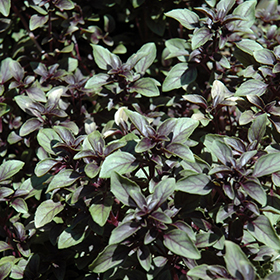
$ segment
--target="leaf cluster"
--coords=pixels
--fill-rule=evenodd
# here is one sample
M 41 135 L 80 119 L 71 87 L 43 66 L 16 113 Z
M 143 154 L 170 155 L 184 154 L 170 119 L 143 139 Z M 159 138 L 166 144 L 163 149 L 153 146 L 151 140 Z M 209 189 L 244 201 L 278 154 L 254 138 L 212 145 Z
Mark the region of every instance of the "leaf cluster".
M 96 1 L 52 0 L 0 1 L 0 195 L 0 279 L 71 279 L 80 280 L 115 279 L 138 280 L 259 279 L 271 280 L 280 278 L 279 254 L 280 250 L 279 224 L 280 204 L 280 109 L 279 102 L 280 60 L 279 6 L 277 0 L 243 1 L 228 0 L 182 1 L 140 0 Z

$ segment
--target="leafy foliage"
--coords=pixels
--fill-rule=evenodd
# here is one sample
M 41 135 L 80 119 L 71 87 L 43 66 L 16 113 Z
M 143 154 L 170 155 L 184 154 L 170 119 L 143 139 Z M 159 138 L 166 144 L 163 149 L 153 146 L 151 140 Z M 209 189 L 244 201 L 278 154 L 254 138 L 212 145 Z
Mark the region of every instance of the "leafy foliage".
M 280 61 L 279 6 L 277 1 L 255 0 L 242 1 L 226 0 L 184 1 L 136 0 L 128 1 L 32 0 L 28 1 L 0 0 L 0 58 L 0 253 L 0 279 L 73 279 L 77 280 L 110 279 L 181 279 L 267 279 L 279 279 L 280 152 L 280 111 L 279 101 Z

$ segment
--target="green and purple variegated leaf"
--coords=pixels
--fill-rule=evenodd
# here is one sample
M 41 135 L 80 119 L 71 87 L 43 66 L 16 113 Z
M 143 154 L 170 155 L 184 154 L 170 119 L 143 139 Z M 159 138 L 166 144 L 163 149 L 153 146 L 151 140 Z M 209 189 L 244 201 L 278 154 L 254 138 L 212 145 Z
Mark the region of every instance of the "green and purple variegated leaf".
M 120 243 L 124 240 L 132 235 L 138 231 L 141 227 L 140 223 L 130 221 L 118 225 L 111 233 L 111 235 L 109 241 L 109 245 Z
M 97 45 L 92 45 L 93 51 L 94 59 L 99 68 L 103 70 L 118 69 L 121 65 L 122 64 L 120 59 L 117 55 L 113 54 L 107 49 L 101 46 Z
M 122 174 L 129 173 L 133 171 L 138 167 L 138 163 L 136 162 L 136 158 L 131 154 L 127 152 L 123 152 L 119 150 L 115 152 L 106 157 L 104 161 L 101 166 L 100 174 L 100 178 L 110 178 L 113 173 L 116 172 L 120 174 Z
M 113 172 L 111 176 L 111 191 L 116 197 L 119 200 L 125 205 L 133 207 L 137 207 L 141 209 L 146 205 L 146 200 L 144 196 L 141 191 L 140 187 L 134 182 L 126 178 L 115 172 Z
M 252 176 L 256 177 L 260 177 L 272 174 L 273 173 L 280 171 L 280 160 L 279 162 L 280 153 L 278 152 L 275 153 L 267 154 L 260 157 L 257 161 L 255 165 L 254 170 Z
M 22 169 L 25 164 L 24 162 L 17 160 L 10 160 L 3 162 L 0 166 L 0 182 L 4 182 L 9 179 L 16 174 Z
M 175 9 L 164 14 L 167 16 L 173 18 L 178 21 L 186 28 L 190 30 L 193 30 L 199 22 L 199 16 L 195 13 L 187 9 Z
M 107 246 L 89 266 L 89 269 L 93 271 L 95 273 L 102 273 L 114 267 L 118 266 L 122 263 L 124 262 L 128 255 L 129 249 L 127 246 L 117 244 L 113 244 Z
M 195 194 L 206 195 L 211 192 L 212 188 L 208 186 L 209 180 L 208 176 L 207 176 L 203 174 L 198 174 L 200 175 L 192 175 L 185 178 L 180 179 L 176 184 L 175 190 L 180 191 L 187 192 L 185 193 Z
M 247 226 L 248 231 L 260 242 L 268 246 L 269 247 L 279 250 L 280 248 L 280 240 L 278 235 L 267 217 L 263 215 L 259 215 L 254 221 L 250 222 Z
M 49 199 L 44 201 L 37 207 L 35 214 L 35 227 L 38 228 L 39 228 L 51 222 L 55 216 L 59 213 L 64 209 L 64 205 L 60 202 L 55 202 L 51 199 Z
M 237 279 L 243 279 L 254 280 L 256 276 L 256 275 L 254 267 L 247 257 L 238 245 L 232 242 L 227 240 L 225 243 L 226 252 L 224 258 L 226 265 L 227 269 L 232 276 Z
M 188 64 L 189 63 L 178 63 L 169 71 L 162 85 L 162 91 L 165 92 L 180 88 L 184 86 L 188 85 L 196 79 L 197 75 L 197 69 L 192 67 L 191 69 Z
M 144 96 L 148 97 L 152 97 L 159 96 L 160 93 L 158 88 L 154 80 L 150 78 L 142 78 L 138 80 L 131 86 L 130 87 L 130 92 L 136 92 Z
M 146 74 L 145 73 L 152 64 L 154 61 L 156 57 L 156 51 L 157 53 L 156 46 L 154 43 L 146 43 L 138 50 L 136 54 L 139 54 L 141 57 L 141 59 L 136 63 L 134 67 L 137 73 L 139 73 L 142 75 Z M 145 54 L 144 56 L 141 54 Z
M 212 35 L 212 33 L 210 29 L 206 27 L 203 27 L 199 29 L 196 29 L 191 40 L 192 49 L 194 50 L 202 46 L 208 41 L 211 39 Z
M 174 229 L 164 234 L 164 238 L 163 243 L 170 251 L 180 256 L 182 256 L 186 258 L 195 259 L 200 259 L 201 256 L 200 253 L 196 247 L 193 242 L 185 232 L 178 229 Z

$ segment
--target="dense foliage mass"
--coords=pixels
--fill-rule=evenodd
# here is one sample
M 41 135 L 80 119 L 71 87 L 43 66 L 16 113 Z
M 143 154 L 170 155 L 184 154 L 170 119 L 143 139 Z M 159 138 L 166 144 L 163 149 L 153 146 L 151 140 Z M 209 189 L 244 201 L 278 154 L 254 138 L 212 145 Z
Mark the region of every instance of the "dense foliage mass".
M 0 279 L 96 280 L 115 279 L 135 280 L 234 279 L 280 279 L 280 222 L 280 103 L 280 7 L 277 0 L 207 0 L 203 1 L 171 0 L 76 0 L 0 0 L 0 145 Z

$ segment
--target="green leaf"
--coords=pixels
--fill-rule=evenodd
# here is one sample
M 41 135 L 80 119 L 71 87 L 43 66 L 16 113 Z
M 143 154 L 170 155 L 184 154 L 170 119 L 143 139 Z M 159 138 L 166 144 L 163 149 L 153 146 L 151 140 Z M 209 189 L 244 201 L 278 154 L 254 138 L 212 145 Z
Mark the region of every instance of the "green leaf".
M 125 109 L 123 110 L 133 124 L 142 135 L 146 137 L 149 137 L 149 124 L 146 118 L 142 115 L 136 112 L 131 111 L 127 109 Z
M 89 211 L 94 222 L 95 222 L 102 227 L 106 224 L 108 218 L 111 210 L 112 208 L 113 201 L 112 197 L 108 196 L 103 200 L 96 202 L 98 203 L 94 203 L 89 207 Z
M 223 143 L 223 142 L 218 140 L 214 140 L 212 143 L 207 141 L 207 142 L 204 143 L 209 151 L 211 152 L 212 156 L 216 157 L 217 159 L 225 165 L 227 166 L 229 164 L 231 165 L 233 161 L 233 156 L 232 151 L 227 144 Z M 207 140 L 207 137 L 206 138 Z
M 195 13 L 191 11 L 188 9 L 175 9 L 164 14 L 167 16 L 173 18 L 178 21 L 186 28 L 190 30 L 192 30 L 196 27 L 199 22 L 199 16 Z
M 128 254 L 129 250 L 128 246 L 113 244 L 115 245 L 108 245 L 89 266 L 89 269 L 93 271 L 91 272 L 98 273 L 103 273 L 108 270 L 114 267 L 119 266 L 124 262 Z
M 148 246 L 140 246 L 137 250 L 137 257 L 140 264 L 146 271 L 149 271 L 151 267 L 151 254 L 150 250 Z
M 27 204 L 23 198 L 19 198 L 19 197 L 15 199 L 11 202 L 11 206 L 19 213 L 28 213 L 28 208 Z
M 9 258 L 7 257 L 3 257 L 2 259 L 1 257 L 0 264 L 0 280 L 4 280 L 7 279 L 7 278 L 10 273 L 13 266 L 13 263 L 8 261 L 5 261 L 6 258 Z
M 248 138 L 250 142 L 257 140 L 258 144 L 260 142 L 265 134 L 266 130 L 267 117 L 266 114 L 261 114 L 254 120 L 248 131 Z
M 213 277 L 209 277 L 207 273 L 209 270 L 209 265 L 203 264 L 201 265 L 199 265 L 192 268 L 187 272 L 187 274 L 189 277 L 193 277 L 195 279 L 197 278 L 205 280 L 211 280 L 212 278 Z
M 162 85 L 162 88 L 163 92 L 171 91 L 171 90 L 175 89 L 180 88 L 189 84 L 195 80 L 197 76 L 197 72 L 196 68 L 189 68 L 189 67 L 188 63 L 178 63 L 170 70 Z
M 141 58 L 136 64 L 134 67 L 137 73 L 144 75 L 145 73 L 152 64 L 154 61 L 156 57 L 156 47 L 155 43 L 147 43 L 141 47 L 137 52 L 136 55 L 139 54 L 140 57 L 141 55 Z M 145 54 L 143 57 L 142 54 Z
M 127 152 L 118 151 L 113 153 L 106 157 L 101 167 L 100 174 L 100 178 L 110 178 L 114 171 L 120 174 L 130 173 L 138 167 L 138 163 L 135 163 L 136 159 L 134 156 Z
M 46 106 L 46 111 L 50 112 L 53 109 L 57 106 L 59 102 L 61 97 L 65 90 L 65 88 L 61 86 L 57 87 L 55 87 L 50 90 L 47 95 L 48 99 L 45 108 Z
M 12 78 L 12 72 L 10 70 L 10 66 L 12 61 L 14 61 L 9 57 L 2 60 L 0 68 L 0 80 L 3 84 Z M 3 1 L 6 3 L 7 3 L 11 0 L 6 1 L 6 0 L 0 0 L 0 6 Z
M 251 27 L 254 23 L 256 19 L 255 14 L 255 7 L 257 3 L 258 2 L 254 0 L 252 1 L 246 1 L 240 4 L 234 9 L 233 14 L 238 16 L 244 18 L 244 20 L 237 20 L 232 22 L 233 27 L 232 27 L 234 30 L 243 32 L 248 33 L 253 33 L 251 29 Z
M 248 222 L 247 228 L 250 233 L 260 242 L 261 242 L 269 247 L 279 250 L 280 248 L 280 241 L 279 237 L 272 226 L 269 220 L 266 216 L 262 215 L 258 217 L 253 221 L 249 223 Z
M 203 46 L 206 42 L 210 40 L 212 36 L 212 34 L 209 29 L 210 28 L 204 27 L 197 29 L 194 32 L 193 36 L 191 40 L 192 48 L 194 50 L 200 47 L 201 46 Z
M 0 103 L 0 117 L 1 117 L 10 111 L 10 106 L 8 106 L 8 105 L 4 103 Z
M 115 172 L 113 172 L 111 176 L 111 191 L 116 197 L 119 200 L 125 205 L 133 207 L 137 206 L 141 209 L 146 205 L 146 201 L 144 196 L 141 191 L 140 187 L 134 182 L 122 176 Z
M 237 90 L 235 94 L 235 96 L 245 96 L 250 94 L 260 96 L 264 94 L 265 93 L 268 86 L 267 84 L 259 80 L 255 80 L 251 79 L 241 84 L 241 85 Z
M 180 143 L 173 143 L 173 142 L 169 144 L 164 150 L 168 152 L 185 160 L 194 162 L 194 157 L 192 152 L 189 147 L 186 146 Z
M 97 176 L 100 170 L 100 167 L 94 162 L 92 162 L 86 165 L 84 170 L 87 176 L 92 179 L 93 178 Z
M 48 187 L 46 191 L 46 193 L 50 192 L 55 189 L 66 187 L 71 185 L 75 183 L 80 177 L 80 175 L 76 172 L 72 170 L 68 169 L 64 169 L 55 175 L 54 176 Z
M 209 247 L 216 243 L 220 238 L 220 236 L 214 233 L 208 232 L 201 232 L 196 235 L 196 240 L 195 244 L 197 248 L 202 248 Z
M 280 171 L 280 160 L 279 162 L 280 153 L 278 152 L 275 153 L 267 154 L 260 157 L 257 161 L 255 165 L 254 170 L 252 176 L 256 177 L 260 177 L 272 174 L 272 173 Z
M 12 188 L 5 187 L 1 187 L 0 190 L 0 200 L 2 200 L 2 199 L 7 197 L 14 193 L 14 190 L 10 189 Z
M 145 137 L 141 139 L 137 144 L 135 148 L 135 152 L 140 153 L 147 151 L 155 147 L 157 143 L 151 139 L 146 137 Z
M 263 206 L 265 206 L 267 201 L 267 197 L 265 192 L 263 188 L 260 183 L 259 183 L 256 181 L 248 180 L 243 183 L 242 182 L 242 186 L 245 191 L 250 197 L 254 199 L 258 202 Z
M 39 119 L 35 118 L 30 118 L 32 119 L 28 119 L 21 127 L 19 133 L 20 136 L 23 137 L 35 131 L 40 128 L 43 124 L 42 123 Z
M 94 59 L 99 68 L 103 70 L 118 69 L 121 65 L 121 61 L 117 55 L 113 54 L 107 49 L 101 46 L 97 45 L 92 45 L 94 57 Z
M 158 208 L 158 209 L 152 212 L 149 216 L 150 217 L 159 222 L 165 224 L 170 224 L 172 223 L 172 219 L 165 213 L 160 209 L 162 208 Z
M 180 179 L 176 184 L 175 190 L 178 191 L 182 191 L 187 193 L 203 195 L 206 195 L 211 192 L 212 188 L 207 186 L 210 180 L 209 180 L 208 176 L 207 176 L 203 174 L 198 174 L 200 175 L 192 175 L 185 178 Z
M 221 2 L 220 0 L 216 6 L 218 12 L 224 12 L 222 13 L 227 14 L 233 6 L 235 4 L 235 0 L 221 0 Z
M 39 177 L 43 176 L 49 172 L 58 162 L 59 161 L 55 160 L 47 158 L 48 159 L 43 159 L 42 161 L 38 162 L 35 168 L 35 173 L 37 177 Z
M 199 121 L 195 120 L 191 118 L 184 117 L 182 118 L 178 118 L 176 119 L 176 123 L 172 130 L 173 135 L 172 142 L 173 143 L 180 143 L 184 145 L 188 146 L 188 139 L 199 124 Z
M 5 181 L 13 176 L 21 170 L 25 164 L 24 162 L 17 160 L 9 160 L 1 164 L 0 169 L 0 182 L 1 182 Z
M 33 100 L 39 102 L 43 102 L 44 104 L 47 100 L 45 94 L 45 92 L 40 88 L 40 84 L 37 82 L 36 81 L 33 85 L 25 90 L 29 97 Z
M 57 148 L 53 148 L 57 143 L 62 142 L 61 138 L 59 136 L 53 129 L 49 128 L 44 128 L 46 129 L 42 129 L 38 132 L 37 139 L 38 141 L 40 146 L 48 153 L 52 155 L 56 155 Z
M 263 280 L 279 280 L 280 278 L 280 273 L 278 270 L 277 272 L 269 273 L 271 274 L 267 275 L 265 279 Z
M 262 64 L 269 65 L 273 66 L 276 61 L 276 58 L 274 54 L 271 50 L 266 49 L 262 49 L 253 52 L 253 55 L 256 61 Z
M 254 267 L 243 252 L 239 246 L 231 241 L 226 240 L 225 243 L 226 252 L 224 258 L 226 265 L 227 269 L 232 276 L 237 279 L 244 280 L 242 279 L 254 280 L 256 276 L 255 272 Z
M 200 259 L 201 257 L 200 253 L 195 246 L 193 242 L 186 233 L 178 229 L 174 229 L 164 234 L 164 240 L 163 242 L 166 247 L 173 253 L 186 258 L 193 259 Z
M 153 199 L 158 202 L 157 203 L 156 205 L 159 207 L 162 204 L 168 199 L 171 194 L 173 194 L 175 187 L 175 183 L 176 183 L 174 178 L 168 178 L 163 180 L 162 180 L 155 186 L 153 194 Z
M 125 222 L 118 225 L 111 233 L 111 235 L 109 241 L 109 245 L 120 243 L 124 240 L 132 235 L 138 231 L 141 227 L 141 226 L 139 223 L 131 221 L 127 222 Z
M 236 46 L 241 50 L 246 53 L 253 55 L 254 52 L 258 51 L 263 49 L 263 48 L 260 44 L 253 40 L 249 39 L 242 39 L 241 41 L 236 43 Z
M 60 235 L 58 239 L 58 244 L 57 242 L 58 249 L 63 249 L 71 247 L 76 245 L 80 243 L 84 240 L 86 231 L 83 225 L 78 225 L 74 227 L 71 226 L 65 229 Z
M 159 90 L 155 83 L 153 79 L 149 78 L 142 78 L 138 80 L 130 87 L 130 92 L 136 92 L 144 96 L 148 97 L 152 97 L 159 96 L 160 94 Z
M 9 16 L 11 5 L 11 0 L 0 0 L 0 13 L 4 16 L 6 17 Z
M 48 16 L 40 16 L 36 14 L 34 15 L 32 15 L 30 19 L 29 25 L 29 29 L 32 31 L 40 27 L 43 27 L 48 20 Z
M 38 207 L 35 213 L 35 227 L 38 228 L 39 228 L 51 222 L 55 216 L 59 213 L 64 209 L 64 205 L 61 204 L 61 202 L 54 202 L 52 199 L 48 199 L 48 200 L 43 201 Z
M 13 250 L 13 246 L 12 245 L 5 243 L 7 242 L 1 241 L 0 242 L 0 252 L 6 251 L 7 250 L 11 250 L 9 249 Z
M 66 10 L 71 10 L 75 8 L 75 7 L 74 3 L 70 0 L 59 0 L 55 2 L 55 6 L 61 10 L 61 11 Z
M 99 131 L 95 130 L 86 137 L 83 143 L 83 149 L 87 150 L 87 149 L 96 151 L 99 155 L 103 155 L 105 146 L 105 142 L 103 138 L 103 137 Z
M 108 74 L 100 73 L 93 76 L 89 79 L 85 85 L 85 88 L 89 89 L 93 89 L 101 87 L 106 84 L 110 83 L 110 79 L 109 81 L 110 76 Z

